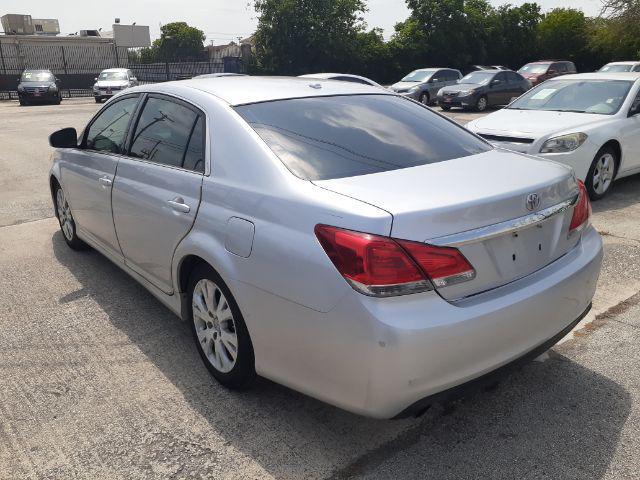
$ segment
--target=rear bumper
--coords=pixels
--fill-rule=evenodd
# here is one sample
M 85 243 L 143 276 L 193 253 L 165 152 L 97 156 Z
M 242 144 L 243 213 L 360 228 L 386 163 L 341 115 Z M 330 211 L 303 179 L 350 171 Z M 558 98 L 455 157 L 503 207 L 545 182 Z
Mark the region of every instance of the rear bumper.
M 242 310 L 253 341 L 257 371 L 261 375 L 352 412 L 376 418 L 391 418 L 412 412 L 439 397 L 433 396 L 465 384 L 507 365 L 543 351 L 558 341 L 588 308 L 594 294 L 603 256 L 601 237 L 589 226 L 575 248 L 553 263 L 526 277 L 490 291 L 453 303 L 447 302 L 434 292 L 387 298 L 366 297 L 350 289 L 331 311 L 319 312 L 289 301 L 243 282 L 231 281 L 230 286 Z
M 518 358 L 496 369 L 470 381 L 435 394 L 426 397 L 409 406 L 394 418 L 399 419 L 417 415 L 423 412 L 432 405 L 438 403 L 443 403 L 458 399 L 471 392 L 476 391 L 484 386 L 490 385 L 494 382 L 500 379 L 515 369 L 531 361 L 555 345 L 563 338 L 588 314 L 591 309 L 591 302 L 582 314 L 556 335 Z

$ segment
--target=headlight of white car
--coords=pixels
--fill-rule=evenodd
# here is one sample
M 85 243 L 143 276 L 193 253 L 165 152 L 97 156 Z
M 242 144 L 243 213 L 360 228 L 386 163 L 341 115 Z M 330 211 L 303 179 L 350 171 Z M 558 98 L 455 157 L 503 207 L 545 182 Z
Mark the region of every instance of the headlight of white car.
M 98 91 L 99 89 L 100 88 L 96 85 L 94 85 L 93 88 L 94 91 Z
M 540 153 L 561 153 L 573 151 L 582 145 L 586 140 L 588 136 L 584 133 L 574 133 L 566 135 L 551 138 L 544 143 L 540 150 Z
M 22 85 L 18 85 L 18 90 L 19 92 L 23 92 L 24 91 L 24 87 Z

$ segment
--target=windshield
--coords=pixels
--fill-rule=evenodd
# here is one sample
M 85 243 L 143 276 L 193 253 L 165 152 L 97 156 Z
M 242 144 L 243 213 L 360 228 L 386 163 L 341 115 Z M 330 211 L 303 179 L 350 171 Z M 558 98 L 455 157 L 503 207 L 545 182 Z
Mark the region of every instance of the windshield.
M 126 72 L 101 72 L 98 78 L 98 80 L 128 80 L 128 76 L 127 76 Z
M 436 70 L 417 70 L 412 72 L 400 80 L 403 82 L 422 82 L 428 80 L 433 74 Z
M 627 81 L 595 80 L 557 80 L 545 82 L 538 87 L 531 90 L 515 101 L 507 108 L 523 110 L 534 110 L 559 111 L 613 115 L 619 111 L 631 87 L 633 82 Z
M 483 85 L 488 83 L 493 77 L 496 73 L 490 72 L 491 73 L 481 71 L 477 71 L 469 74 L 462 78 L 459 82 L 460 83 L 476 84 Z
M 604 66 L 598 71 L 603 72 L 628 72 L 632 71 L 633 65 L 615 64 L 609 64 Z
M 318 97 L 265 102 L 236 107 L 237 112 L 244 118 L 293 174 L 305 180 L 323 180 L 363 175 L 434 163 L 481 153 L 492 149 L 489 145 L 457 125 L 415 102 L 399 97 L 388 95 L 344 95 L 328 97 Z
M 50 72 L 46 71 L 24 71 L 21 77 L 21 82 L 54 82 L 54 77 Z
M 527 64 L 520 69 L 519 68 L 518 73 L 528 73 L 539 74 L 546 73 L 550 65 L 551 64 Z

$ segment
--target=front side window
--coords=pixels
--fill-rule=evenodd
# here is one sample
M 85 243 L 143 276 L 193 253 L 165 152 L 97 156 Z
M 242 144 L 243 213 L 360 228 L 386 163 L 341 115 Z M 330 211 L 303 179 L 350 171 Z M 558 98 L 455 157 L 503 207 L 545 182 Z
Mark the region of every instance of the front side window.
M 412 101 L 391 95 L 345 95 L 284 100 L 251 104 L 236 107 L 236 111 L 244 118 L 294 175 L 307 180 L 321 180 L 363 175 L 434 163 L 485 152 L 491 149 L 489 145 L 455 124 Z
M 93 150 L 119 154 L 124 153 L 122 149 L 128 126 L 136 107 L 138 100 L 138 96 L 125 98 L 106 107 L 93 122 L 87 132 L 85 143 L 86 148 Z
M 160 164 L 183 168 L 187 147 L 199 115 L 193 110 L 181 104 L 172 101 L 154 97 L 150 97 L 144 107 L 131 141 L 130 156 Z
M 507 108 L 525 110 L 542 110 L 613 115 L 618 112 L 625 100 L 632 85 L 631 81 L 591 80 L 554 80 L 548 81 L 529 91 L 513 103 Z

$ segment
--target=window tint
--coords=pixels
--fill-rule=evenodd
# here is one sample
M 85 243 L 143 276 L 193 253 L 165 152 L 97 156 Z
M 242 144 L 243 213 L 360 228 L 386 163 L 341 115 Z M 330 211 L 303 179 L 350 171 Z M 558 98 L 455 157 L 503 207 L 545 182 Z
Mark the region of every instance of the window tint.
M 499 73 L 497 74 L 496 74 L 493 80 L 497 80 L 503 83 L 506 83 L 507 81 L 507 77 L 506 73 Z
M 253 128 L 288 168 L 298 177 L 309 180 L 320 180 L 362 175 L 439 162 L 488 151 L 491 147 L 463 129 L 416 103 L 400 97 L 383 95 L 353 95 L 296 99 L 258 103 L 236 107 L 237 111 Z
M 183 164 L 183 168 L 203 173 L 204 171 L 204 154 L 205 136 L 204 121 L 202 116 L 198 116 L 196 123 L 193 129 L 185 155 Z
M 197 119 L 197 115 L 193 110 L 172 101 L 151 97 L 147 101 L 136 127 L 131 143 L 130 156 L 169 166 L 182 167 L 186 149 L 195 123 Z
M 107 107 L 94 121 L 89 128 L 86 137 L 86 148 L 99 151 L 103 151 L 113 153 L 123 153 L 122 148 L 128 125 L 136 107 L 139 96 L 125 98 Z
M 522 81 L 523 79 L 523 77 L 518 74 L 514 72 L 507 72 L 507 76 L 509 80 L 509 82 L 514 83 L 518 83 Z
M 640 109 L 640 91 L 639 91 L 636 96 L 632 105 L 630 109 L 630 111 L 638 112 Z

